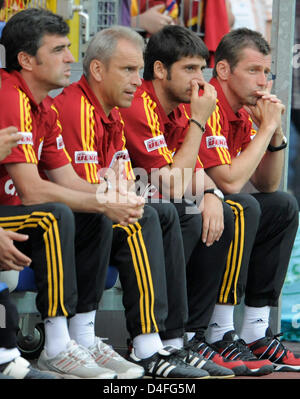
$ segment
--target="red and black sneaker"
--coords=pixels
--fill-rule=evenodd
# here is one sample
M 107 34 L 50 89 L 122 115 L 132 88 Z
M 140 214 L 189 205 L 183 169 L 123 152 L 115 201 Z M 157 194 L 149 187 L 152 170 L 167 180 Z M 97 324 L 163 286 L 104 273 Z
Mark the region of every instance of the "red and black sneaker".
M 205 341 L 204 337 L 196 334 L 190 342 L 189 342 L 193 351 L 197 352 L 203 356 L 207 359 L 212 361 L 216 364 L 223 367 L 230 369 L 237 376 L 247 375 L 248 370 L 243 361 L 239 360 L 235 360 L 227 359 L 222 356 L 211 348 Z
M 222 356 L 227 359 L 234 360 L 239 360 L 243 362 L 247 369 L 243 375 L 252 376 L 258 376 L 270 374 L 274 371 L 274 367 L 270 361 L 266 359 L 258 359 L 251 351 L 243 340 L 239 338 L 235 331 L 231 330 L 224 334 L 223 339 L 212 344 L 209 345 Z
M 281 333 L 274 335 L 269 327 L 266 331 L 266 336 L 247 345 L 250 349 L 258 359 L 267 359 L 272 362 L 274 367 L 274 371 L 278 371 L 287 372 L 291 371 L 294 372 L 300 371 L 300 356 L 295 355 L 295 354 L 284 346 L 277 338 L 282 335 Z

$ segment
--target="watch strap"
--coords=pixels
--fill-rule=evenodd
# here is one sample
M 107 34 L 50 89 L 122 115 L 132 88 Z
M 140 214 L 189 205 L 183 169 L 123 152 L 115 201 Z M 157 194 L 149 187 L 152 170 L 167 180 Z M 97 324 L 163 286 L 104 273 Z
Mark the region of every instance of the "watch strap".
M 281 145 L 276 147 L 271 145 L 270 143 L 267 148 L 269 150 L 267 151 L 274 152 L 279 151 L 286 148 L 287 146 L 287 139 L 284 135 L 283 137 L 283 141 Z
M 204 194 L 212 194 L 214 195 L 222 201 L 224 201 L 224 196 L 222 192 L 218 189 L 215 189 L 214 188 L 210 189 L 204 190 Z M 219 196 L 218 194 L 218 190 L 220 194 Z M 221 196 L 222 194 L 222 198 Z

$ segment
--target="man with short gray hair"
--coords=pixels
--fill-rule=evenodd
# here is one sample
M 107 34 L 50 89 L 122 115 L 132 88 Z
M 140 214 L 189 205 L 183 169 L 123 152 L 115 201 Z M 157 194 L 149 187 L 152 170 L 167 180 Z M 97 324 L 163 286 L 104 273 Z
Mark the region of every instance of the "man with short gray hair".
M 130 361 L 143 366 L 146 375 L 154 377 L 181 378 L 206 378 L 210 375 L 227 378 L 233 376 L 231 370 L 218 366 L 199 355 L 185 349 L 183 339 L 184 329 L 187 318 L 187 302 L 184 252 L 178 216 L 172 203 L 161 202 L 144 208 L 144 215 L 138 223 L 130 224 L 126 229 L 119 225 L 114 225 L 111 261 L 118 269 L 123 290 L 123 299 L 128 330 L 133 342 L 133 349 L 130 357 Z M 55 98 L 54 104 L 58 111 L 63 130 L 64 141 L 74 168 L 81 177 L 92 183 L 98 183 L 102 178 L 118 190 L 135 190 L 134 177 L 128 152 L 126 148 L 122 120 L 116 107 L 130 107 L 136 88 L 141 85 L 140 70 L 143 66 L 143 40 L 138 34 L 129 28 L 116 26 L 97 33 L 90 43 L 84 59 L 84 74 L 79 81 L 64 89 L 61 95 Z M 112 174 L 116 177 L 113 183 Z

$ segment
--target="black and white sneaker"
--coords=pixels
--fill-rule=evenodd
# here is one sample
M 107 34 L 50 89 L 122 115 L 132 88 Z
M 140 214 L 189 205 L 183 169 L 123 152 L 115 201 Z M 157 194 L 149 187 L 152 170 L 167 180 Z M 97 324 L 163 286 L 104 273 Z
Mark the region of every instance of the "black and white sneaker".
M 188 342 L 184 344 L 184 348 L 179 354 L 186 363 L 194 367 L 207 371 L 211 377 L 220 379 L 226 378 L 230 378 L 235 377 L 235 373 L 228 368 L 219 365 L 215 363 L 211 360 L 207 359 L 201 354 L 197 352 L 192 349 L 193 342 Z
M 187 363 L 183 360 L 186 356 L 186 351 L 169 346 L 163 348 L 150 357 L 145 359 L 140 359 L 134 354 L 134 350 L 132 350 L 129 356 L 131 362 L 132 362 L 143 367 L 145 371 L 145 377 L 160 378 L 183 378 L 206 379 L 210 378 L 209 373 L 203 369 L 195 367 Z

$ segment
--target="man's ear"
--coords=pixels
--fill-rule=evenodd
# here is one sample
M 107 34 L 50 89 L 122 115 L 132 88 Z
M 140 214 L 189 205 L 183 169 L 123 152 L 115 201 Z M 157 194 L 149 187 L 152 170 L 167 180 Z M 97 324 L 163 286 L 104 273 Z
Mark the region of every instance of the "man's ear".
M 93 59 L 90 64 L 90 73 L 97 82 L 101 82 L 103 78 L 103 71 L 105 67 L 103 63 L 100 61 L 96 59 Z
M 162 80 L 167 76 L 167 70 L 162 62 L 157 60 L 158 61 L 155 61 L 153 66 L 154 78 L 156 78 Z
M 19 64 L 23 70 L 30 71 L 32 70 L 32 65 L 34 58 L 34 57 L 23 51 L 22 51 L 18 53 L 17 57 Z
M 216 66 L 217 76 L 222 80 L 226 81 L 231 73 L 231 69 L 229 64 L 227 60 L 222 60 L 218 62 Z

